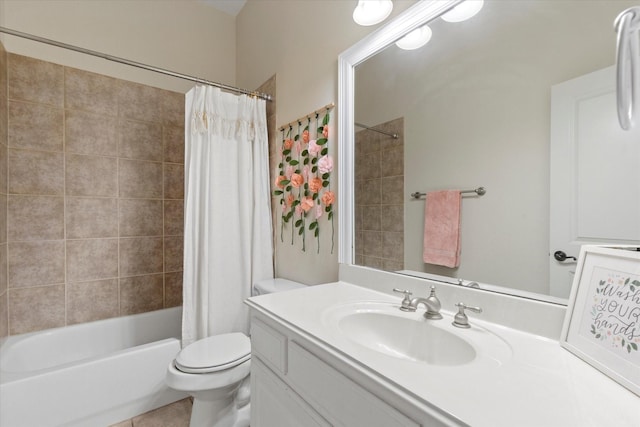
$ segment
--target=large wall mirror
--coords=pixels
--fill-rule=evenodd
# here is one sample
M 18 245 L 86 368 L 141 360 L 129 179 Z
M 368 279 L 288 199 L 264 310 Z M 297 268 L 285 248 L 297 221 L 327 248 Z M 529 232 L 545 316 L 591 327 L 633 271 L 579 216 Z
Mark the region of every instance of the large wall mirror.
M 457 5 L 459 1 L 421 1 L 391 22 L 342 54 L 339 59 L 340 89 L 341 222 L 340 262 L 455 283 L 478 282 L 481 288 L 560 303 L 568 299 L 580 243 L 640 244 L 640 142 L 640 132 L 622 132 L 615 117 L 615 45 L 614 18 L 624 9 L 637 5 L 637 1 L 596 0 L 520 1 L 486 0 L 481 11 L 468 21 L 452 23 L 438 17 Z M 461 204 L 461 264 L 455 269 L 423 263 L 422 257 L 425 200 L 411 194 L 448 189 L 472 190 L 484 186 L 487 194 L 464 193 Z M 417 50 L 402 50 L 394 43 L 403 36 L 427 23 L 432 31 L 431 41 Z M 559 261 L 554 252 L 564 252 L 568 258 Z

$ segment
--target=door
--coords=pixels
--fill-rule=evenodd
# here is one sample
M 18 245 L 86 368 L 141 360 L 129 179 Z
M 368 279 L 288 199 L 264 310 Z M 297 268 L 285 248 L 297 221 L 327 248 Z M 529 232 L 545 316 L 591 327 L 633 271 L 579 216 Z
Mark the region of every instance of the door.
M 615 67 L 608 67 L 552 87 L 550 157 L 550 295 L 565 298 L 569 297 L 576 264 L 574 260 L 557 261 L 554 256 L 555 251 L 562 251 L 577 258 L 581 244 L 640 244 L 640 125 L 630 131 L 623 131 L 619 126 L 616 114 L 615 83 Z

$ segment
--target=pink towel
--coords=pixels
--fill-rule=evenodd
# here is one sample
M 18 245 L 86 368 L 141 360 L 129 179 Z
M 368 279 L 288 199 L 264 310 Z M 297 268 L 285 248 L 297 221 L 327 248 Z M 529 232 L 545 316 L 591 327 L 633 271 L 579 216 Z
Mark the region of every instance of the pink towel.
M 461 193 L 458 189 L 426 193 L 423 251 L 423 259 L 425 263 L 440 265 L 452 268 L 459 266 L 460 242 L 460 217 Z

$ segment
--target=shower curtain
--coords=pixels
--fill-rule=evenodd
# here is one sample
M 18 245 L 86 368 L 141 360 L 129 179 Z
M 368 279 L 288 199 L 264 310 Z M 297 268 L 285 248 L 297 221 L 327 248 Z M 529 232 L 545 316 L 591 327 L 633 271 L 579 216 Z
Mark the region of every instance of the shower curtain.
M 196 86 L 187 93 L 185 113 L 185 208 L 182 346 L 212 335 L 230 332 L 248 332 L 248 311 L 242 301 L 250 295 L 252 282 L 273 277 L 273 255 L 268 168 L 268 150 L 265 101 L 244 95 L 237 96 L 209 86 Z

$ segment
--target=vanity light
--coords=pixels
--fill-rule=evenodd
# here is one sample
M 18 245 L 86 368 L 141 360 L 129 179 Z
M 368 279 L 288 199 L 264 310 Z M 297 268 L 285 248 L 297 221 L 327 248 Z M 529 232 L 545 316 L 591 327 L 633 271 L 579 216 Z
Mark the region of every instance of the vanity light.
M 400 48 L 406 50 L 411 50 L 420 48 L 424 45 L 431 39 L 432 35 L 432 30 L 426 25 L 425 25 L 412 31 L 396 42 L 396 45 Z
M 478 13 L 482 8 L 485 0 L 467 0 L 458 5 L 448 12 L 442 15 L 441 17 L 444 21 L 451 22 L 460 22 L 468 19 L 472 17 Z
M 356 23 L 363 26 L 369 26 L 377 24 L 385 20 L 390 14 L 394 5 L 391 0 L 359 0 L 357 5 L 353 13 L 353 18 Z

